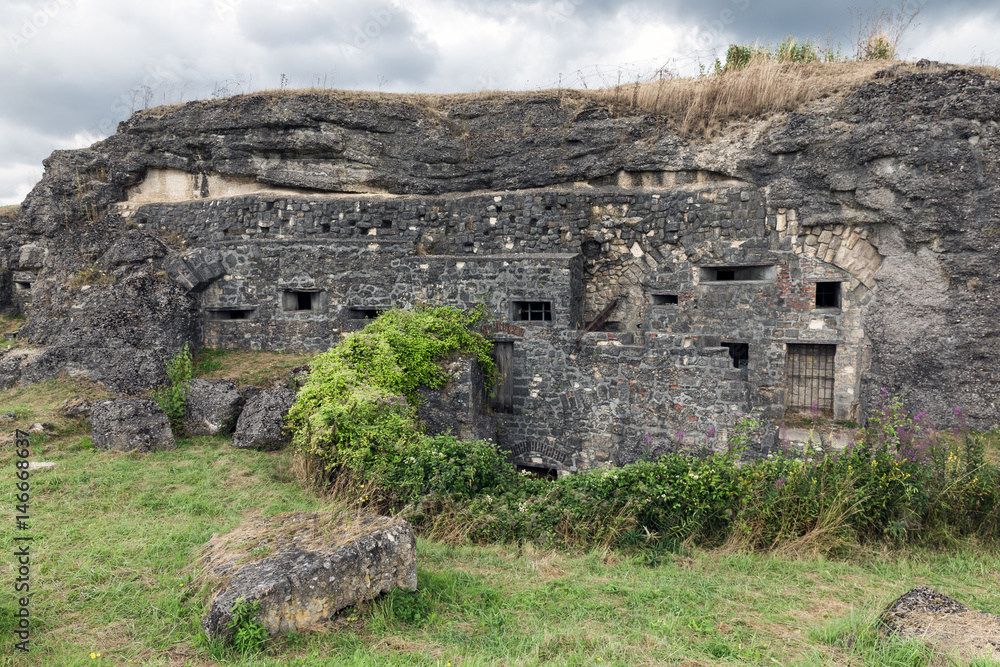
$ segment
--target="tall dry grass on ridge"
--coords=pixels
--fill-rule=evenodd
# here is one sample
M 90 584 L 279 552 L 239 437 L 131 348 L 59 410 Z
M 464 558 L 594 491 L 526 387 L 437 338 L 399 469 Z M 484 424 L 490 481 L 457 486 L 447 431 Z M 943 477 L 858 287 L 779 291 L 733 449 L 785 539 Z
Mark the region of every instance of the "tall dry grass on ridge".
M 775 113 L 793 111 L 811 102 L 849 91 L 872 77 L 876 72 L 890 65 L 886 62 L 787 63 L 764 58 L 756 58 L 746 67 L 712 76 L 690 79 L 666 79 L 625 85 L 594 91 L 593 95 L 602 101 L 609 102 L 620 112 L 625 110 L 665 117 L 673 128 L 683 136 L 709 138 L 733 121 L 763 118 Z

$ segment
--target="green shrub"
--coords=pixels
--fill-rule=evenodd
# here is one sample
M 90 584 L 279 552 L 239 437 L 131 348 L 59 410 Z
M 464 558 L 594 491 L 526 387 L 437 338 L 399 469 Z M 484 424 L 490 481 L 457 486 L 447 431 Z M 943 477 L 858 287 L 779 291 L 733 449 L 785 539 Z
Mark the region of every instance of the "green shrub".
M 186 410 L 188 391 L 188 383 L 192 378 L 192 355 L 186 342 L 183 347 L 167 362 L 166 367 L 168 379 L 168 384 L 152 393 L 152 397 L 163 411 L 167 414 L 174 435 L 180 435 Z
M 489 381 L 494 372 L 490 342 L 471 329 L 485 314 L 481 308 L 468 313 L 449 307 L 420 307 L 413 310 L 386 311 L 360 332 L 349 335 L 337 346 L 319 355 L 311 365 L 313 369 L 288 416 L 294 444 L 307 456 L 319 462 L 328 474 L 341 467 L 370 481 L 385 485 L 390 481 L 403 497 L 417 489 L 445 491 L 444 479 L 462 485 L 458 492 L 464 492 L 470 482 L 474 487 L 483 476 L 481 449 L 474 444 L 455 445 L 439 439 L 424 443 L 416 413 L 419 385 L 438 387 L 448 379 L 438 363 L 456 353 L 474 354 Z M 440 462 L 431 460 L 430 452 L 446 448 L 463 461 L 445 471 Z M 475 462 L 461 457 L 476 456 Z M 473 472 L 465 478 L 468 465 Z
M 247 657 L 255 655 L 263 649 L 268 638 L 269 634 L 265 626 L 256 618 L 260 605 L 259 600 L 255 600 L 251 603 L 247 603 L 243 598 L 239 598 L 234 605 L 232 611 L 232 617 L 227 628 L 234 631 L 230 638 L 230 646 L 240 657 Z
M 476 542 L 528 540 L 562 544 L 605 544 L 627 548 L 674 550 L 687 541 L 713 546 L 727 540 L 754 549 L 768 550 L 792 542 L 823 553 L 837 552 L 862 542 L 915 543 L 944 546 L 967 536 L 994 543 L 1000 534 L 1000 468 L 984 462 L 984 438 L 964 430 L 956 441 L 939 436 L 924 415 L 907 416 L 899 398 L 887 399 L 865 428 L 857 433 L 855 443 L 843 451 L 787 451 L 757 461 L 739 462 L 739 457 L 760 423 L 753 415 L 743 418 L 733 430 L 729 452 L 703 457 L 679 453 L 614 469 L 589 471 L 551 481 L 516 476 L 512 479 L 496 479 L 492 489 L 461 502 L 444 503 L 432 493 L 406 510 L 412 521 L 442 536 L 460 534 Z
M 504 453 L 493 443 L 485 441 L 461 441 L 450 435 L 427 436 L 407 444 L 398 461 L 389 461 L 382 476 L 383 483 L 394 490 L 401 501 L 410 501 L 431 494 L 471 497 L 485 491 L 496 491 L 505 489 L 513 480 L 514 470 L 506 460 Z

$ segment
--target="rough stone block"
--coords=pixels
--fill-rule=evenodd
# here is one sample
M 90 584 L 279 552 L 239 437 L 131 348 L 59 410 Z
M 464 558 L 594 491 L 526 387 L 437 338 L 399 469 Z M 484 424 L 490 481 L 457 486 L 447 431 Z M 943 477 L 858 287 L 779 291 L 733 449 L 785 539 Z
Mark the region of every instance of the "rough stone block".
M 257 618 L 272 635 L 295 631 L 327 620 L 339 610 L 397 588 L 415 590 L 417 585 L 414 529 L 403 519 L 378 516 L 347 518 L 341 521 L 313 514 L 296 513 L 245 523 L 231 533 L 215 537 L 208 543 L 203 561 L 210 581 L 228 581 L 213 597 L 209 611 L 201 623 L 209 637 L 226 637 L 231 631 L 228 627 L 235 602 L 241 598 L 248 603 L 260 602 Z M 258 561 L 237 565 L 238 561 L 260 544 L 267 544 L 272 554 Z
M 210 380 L 196 379 L 189 382 L 184 428 L 186 432 L 192 435 L 212 435 L 233 432 L 245 402 L 235 384 L 228 380 Z
M 265 450 L 273 450 L 282 449 L 291 439 L 284 430 L 284 419 L 295 400 L 295 392 L 285 389 L 263 390 L 247 402 L 238 420 L 232 442 L 232 447 Z
M 171 432 L 167 416 L 152 399 L 111 399 L 98 401 L 93 404 L 91 415 L 93 445 L 100 450 L 137 451 L 142 453 L 176 448 L 176 443 Z

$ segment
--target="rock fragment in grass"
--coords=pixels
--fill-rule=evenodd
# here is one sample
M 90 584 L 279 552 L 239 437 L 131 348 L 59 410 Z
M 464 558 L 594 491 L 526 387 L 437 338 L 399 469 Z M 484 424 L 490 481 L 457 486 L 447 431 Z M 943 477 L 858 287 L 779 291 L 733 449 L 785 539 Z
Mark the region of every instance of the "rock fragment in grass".
M 88 421 L 91 415 L 92 405 L 90 401 L 82 397 L 75 397 L 65 401 L 59 406 L 59 410 L 63 416 L 70 418 L 82 418 Z
M 398 588 L 416 590 L 415 534 L 409 523 L 397 517 L 374 516 L 354 517 L 300 513 L 293 513 L 264 519 L 259 518 L 246 522 L 230 533 L 212 538 L 203 550 L 202 565 L 208 581 L 214 590 L 209 612 L 201 621 L 208 637 L 228 637 L 233 605 L 240 599 L 247 603 L 260 602 L 257 618 L 272 635 L 297 631 L 327 620 L 339 610 Z
M 188 382 L 188 391 L 184 424 L 184 430 L 191 435 L 213 435 L 233 432 L 245 402 L 245 400 L 231 380 L 214 380 L 196 379 Z
M 176 448 L 176 442 L 170 429 L 167 416 L 152 399 L 110 399 L 97 401 L 93 405 L 91 418 L 93 443 L 96 449 L 109 450 L 149 452 Z
M 290 442 L 290 436 L 284 431 L 284 419 L 295 400 L 295 392 L 284 389 L 262 391 L 248 401 L 239 417 L 231 445 L 237 448 L 262 450 L 267 451 L 280 449 Z

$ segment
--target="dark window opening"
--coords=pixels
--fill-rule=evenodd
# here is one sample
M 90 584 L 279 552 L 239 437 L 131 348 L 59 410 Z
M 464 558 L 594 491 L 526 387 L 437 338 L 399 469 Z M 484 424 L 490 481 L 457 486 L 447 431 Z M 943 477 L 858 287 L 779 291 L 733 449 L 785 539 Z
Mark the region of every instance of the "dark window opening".
M 679 302 L 678 295 L 668 294 L 652 294 L 652 305 L 677 305 Z
M 31 282 L 27 281 L 15 281 L 14 284 L 16 290 L 21 291 L 27 291 L 31 289 Z
M 558 470 L 539 466 L 535 466 L 516 464 L 515 468 L 518 472 L 523 473 L 529 476 L 542 479 L 555 480 L 558 478 Z
M 776 267 L 765 265 L 753 266 L 715 267 L 701 267 L 699 271 L 701 280 L 710 282 L 717 281 L 721 282 L 730 281 L 766 281 L 773 280 L 776 276 Z
M 383 219 L 381 225 L 382 228 L 390 228 L 392 225 L 392 220 L 390 219 Z
M 522 321 L 552 321 L 551 302 L 536 302 L 518 301 L 514 303 L 514 319 Z
M 816 295 L 815 308 L 840 308 L 841 302 L 841 282 L 816 282 Z
M 378 317 L 381 311 L 377 309 L 348 308 L 347 315 L 348 319 L 356 320 L 369 319 L 374 319 Z
M 331 231 L 331 227 L 330 223 L 322 223 L 321 225 L 321 229 L 322 233 L 328 233 Z
M 496 413 L 513 413 L 514 374 L 513 363 L 513 356 L 514 342 L 493 341 L 493 358 L 495 365 L 495 374 L 492 392 L 489 398 L 490 409 Z
M 601 243 L 593 239 L 588 239 L 581 244 L 581 249 L 585 257 L 590 260 L 597 260 L 601 255 Z
M 288 290 L 282 293 L 282 306 L 284 311 L 309 311 L 318 309 L 319 291 Z
M 749 344 L 745 343 L 722 342 L 720 345 L 727 348 L 732 359 L 734 368 L 745 368 L 748 366 L 749 354 Z
M 247 320 L 252 319 L 255 313 L 255 309 L 233 309 L 229 310 L 213 310 L 207 311 L 208 320 Z
M 622 322 L 618 321 L 605 321 L 591 331 L 602 332 L 621 332 L 624 328 Z

